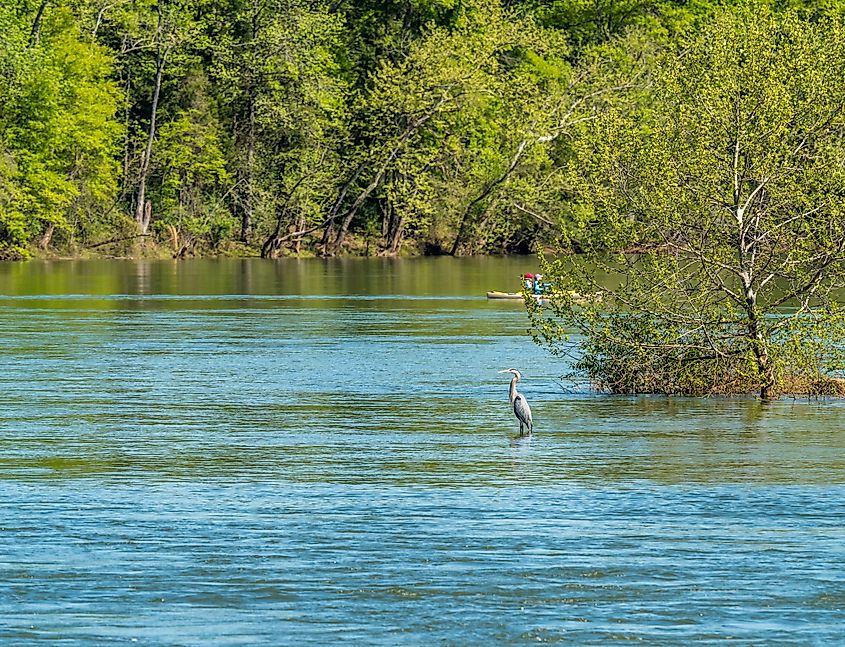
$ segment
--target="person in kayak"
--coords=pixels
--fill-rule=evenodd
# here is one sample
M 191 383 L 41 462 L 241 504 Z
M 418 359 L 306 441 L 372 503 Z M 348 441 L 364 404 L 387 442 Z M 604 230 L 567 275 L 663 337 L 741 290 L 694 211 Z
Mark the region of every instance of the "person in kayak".
M 523 276 L 523 284 L 525 289 L 530 292 L 533 292 L 534 288 L 534 275 L 530 273 L 525 273 Z

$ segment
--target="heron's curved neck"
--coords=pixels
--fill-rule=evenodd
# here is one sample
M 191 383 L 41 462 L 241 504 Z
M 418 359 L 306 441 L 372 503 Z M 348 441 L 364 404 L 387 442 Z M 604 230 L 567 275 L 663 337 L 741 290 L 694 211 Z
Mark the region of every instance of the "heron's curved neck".
M 509 399 L 512 405 L 517 395 L 517 390 L 516 386 L 519 379 L 515 374 L 510 383 L 509 395 Z

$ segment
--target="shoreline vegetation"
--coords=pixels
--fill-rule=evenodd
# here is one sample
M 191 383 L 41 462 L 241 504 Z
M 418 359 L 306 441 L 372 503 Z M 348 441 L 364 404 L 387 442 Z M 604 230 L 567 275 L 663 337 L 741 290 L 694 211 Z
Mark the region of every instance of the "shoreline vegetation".
M 631 64 L 612 60 L 625 46 L 609 42 L 642 20 L 654 21 L 645 6 L 605 34 L 602 15 L 553 10 L 541 3 L 507 3 L 496 0 L 416 0 L 397 2 L 250 1 L 170 0 L 123 2 L 99 0 L 25 0 L 0 6 L 4 42 L 0 46 L 0 101 L 0 258 L 15 259 L 51 254 L 144 255 L 144 248 L 130 241 L 149 240 L 179 256 L 259 251 L 267 259 L 286 254 L 471 254 L 523 252 L 550 238 L 561 220 L 545 201 L 557 192 L 557 154 L 573 127 Z M 573 26 L 584 18 L 595 24 L 576 40 Z M 609 54 L 580 61 L 586 52 L 607 46 Z
M 195 241 L 189 245 L 172 240 L 157 240 L 151 236 L 141 244 L 138 236 L 106 240 L 73 251 L 65 248 L 33 249 L 23 257 L 0 259 L 0 261 L 46 260 L 130 259 L 143 260 L 181 260 L 211 258 L 264 258 L 268 260 L 287 258 L 420 258 L 452 255 L 441 249 L 422 249 L 415 245 L 406 245 L 399 251 L 393 253 L 380 247 L 372 241 L 354 235 L 349 237 L 342 251 L 336 254 L 325 254 L 318 244 L 300 245 L 297 251 L 293 245 L 280 249 L 272 257 L 262 256 L 262 247 L 235 241 L 224 241 L 213 249 L 203 241 Z M 532 257 L 531 263 L 537 265 L 536 253 L 526 250 L 506 252 L 491 252 L 472 256 L 499 256 Z M 553 247 L 547 245 L 544 250 L 549 253 L 557 253 Z M 519 281 L 514 278 L 514 289 L 518 289 Z
M 578 144 L 600 115 L 650 104 L 661 55 L 683 56 L 684 44 L 720 15 L 748 2 L 641 0 L 585 2 L 581 0 L 423 0 L 360 1 L 288 0 L 213 2 L 209 0 L 20 0 L 0 6 L 0 102 L 0 259 L 21 259 L 33 256 L 244 255 L 406 255 L 528 253 L 593 218 L 573 186 L 570 166 Z M 796 19 L 811 23 L 841 17 L 845 3 L 790 2 Z M 751 10 L 762 16 L 779 9 L 780 3 L 758 1 Z

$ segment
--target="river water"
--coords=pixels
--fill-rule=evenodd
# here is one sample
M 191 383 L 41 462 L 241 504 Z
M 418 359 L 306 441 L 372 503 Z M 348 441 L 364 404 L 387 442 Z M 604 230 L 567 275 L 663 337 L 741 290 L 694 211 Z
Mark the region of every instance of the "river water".
M 597 395 L 561 378 L 567 368 L 530 341 L 521 303 L 486 302 L 485 289 L 514 289 L 518 273 L 532 269 L 531 259 L 441 259 L 421 260 L 106 262 L 0 264 L 0 643 L 55 641 L 64 645 L 136 642 L 148 645 L 323 644 L 431 645 L 684 643 L 825 645 L 845 642 L 845 404 L 786 400 L 765 406 L 751 399 L 622 398 Z M 533 407 L 536 434 L 521 441 L 507 401 L 508 376 L 495 372 L 512 366 L 523 370 L 521 389 Z

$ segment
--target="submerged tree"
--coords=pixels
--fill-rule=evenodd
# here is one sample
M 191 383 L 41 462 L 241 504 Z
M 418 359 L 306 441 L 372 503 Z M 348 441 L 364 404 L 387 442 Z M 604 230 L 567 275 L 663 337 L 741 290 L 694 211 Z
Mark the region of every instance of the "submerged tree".
M 586 127 L 576 143 L 571 176 L 581 224 L 565 234 L 560 244 L 568 248 L 570 239 L 577 238 L 585 254 L 545 262 L 545 269 L 563 295 L 548 308 L 532 308 L 535 337 L 560 353 L 578 350 L 578 367 L 599 387 L 615 392 L 726 393 L 758 391 L 765 400 L 787 391 L 808 393 L 839 389 L 840 383 L 828 377 L 840 364 L 845 325 L 834 292 L 845 285 L 845 167 L 841 150 L 845 128 L 845 31 L 839 21 L 806 22 L 792 14 L 777 16 L 758 5 L 725 13 L 690 40 L 656 61 L 651 104 L 607 113 Z M 581 341 L 567 342 L 567 333 L 581 332 Z

